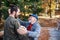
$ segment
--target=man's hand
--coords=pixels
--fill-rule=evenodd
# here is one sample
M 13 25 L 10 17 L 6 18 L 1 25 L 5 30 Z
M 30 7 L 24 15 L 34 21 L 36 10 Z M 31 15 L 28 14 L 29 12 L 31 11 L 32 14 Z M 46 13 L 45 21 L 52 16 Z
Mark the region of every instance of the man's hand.
M 22 27 L 19 27 L 18 32 L 19 34 L 23 35 L 27 34 L 27 30 L 24 26 L 20 26 Z
M 1 38 L 4 34 L 4 31 L 0 31 L 0 36 Z

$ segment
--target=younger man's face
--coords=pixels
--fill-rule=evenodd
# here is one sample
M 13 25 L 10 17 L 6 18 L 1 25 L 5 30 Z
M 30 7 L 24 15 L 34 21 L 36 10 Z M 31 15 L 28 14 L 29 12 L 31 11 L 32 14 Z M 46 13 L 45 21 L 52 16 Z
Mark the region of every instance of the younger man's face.
M 20 9 L 18 9 L 17 13 L 16 11 L 15 17 L 18 17 L 20 14 Z
M 17 18 L 20 14 L 20 10 L 19 8 L 17 12 L 15 12 L 15 18 Z M 9 15 L 11 12 L 9 8 L 8 11 Z

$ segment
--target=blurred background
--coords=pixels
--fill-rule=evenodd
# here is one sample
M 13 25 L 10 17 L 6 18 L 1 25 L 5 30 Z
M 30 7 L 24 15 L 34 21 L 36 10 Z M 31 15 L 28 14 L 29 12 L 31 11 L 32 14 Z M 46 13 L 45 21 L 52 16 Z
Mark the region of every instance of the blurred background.
M 27 21 L 27 19 L 30 13 L 31 15 L 32 13 L 35 14 L 37 14 L 39 18 L 38 22 L 39 22 L 42 28 L 41 31 L 41 37 L 40 35 L 39 40 L 41 39 L 42 40 L 48 40 L 50 36 L 49 33 L 49 29 L 54 28 L 56 28 L 58 26 L 57 22 L 58 24 L 58 20 L 60 20 L 60 0 L 0 0 L 0 34 L 1 38 L 0 36 L 1 39 L 0 40 L 2 40 L 3 36 L 3 32 L 2 32 L 4 29 L 4 23 L 6 19 L 8 16 L 8 10 L 11 4 L 12 5 L 13 4 L 19 6 L 19 7 L 21 11 L 21 15 L 19 16 L 21 20 L 26 21 Z M 44 38 L 43 36 L 44 34 Z

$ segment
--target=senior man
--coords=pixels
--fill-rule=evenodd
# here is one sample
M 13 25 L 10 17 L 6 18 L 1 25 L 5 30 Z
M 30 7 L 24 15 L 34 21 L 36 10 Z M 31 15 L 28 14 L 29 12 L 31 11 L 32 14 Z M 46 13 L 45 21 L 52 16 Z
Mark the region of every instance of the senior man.
M 28 22 L 21 21 L 18 17 L 18 22 L 19 20 L 20 24 L 26 27 L 28 32 L 27 33 L 28 36 L 30 40 L 38 40 L 39 34 L 40 36 L 41 27 L 39 23 L 38 22 L 38 16 L 35 14 L 30 14 L 28 20 Z

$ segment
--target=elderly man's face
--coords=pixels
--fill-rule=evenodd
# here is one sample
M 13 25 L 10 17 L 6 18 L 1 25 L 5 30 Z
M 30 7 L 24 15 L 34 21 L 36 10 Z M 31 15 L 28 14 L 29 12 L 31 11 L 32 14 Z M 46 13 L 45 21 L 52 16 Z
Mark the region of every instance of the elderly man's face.
M 31 15 L 28 19 L 29 22 L 35 22 L 36 20 L 36 18 L 32 16 Z

